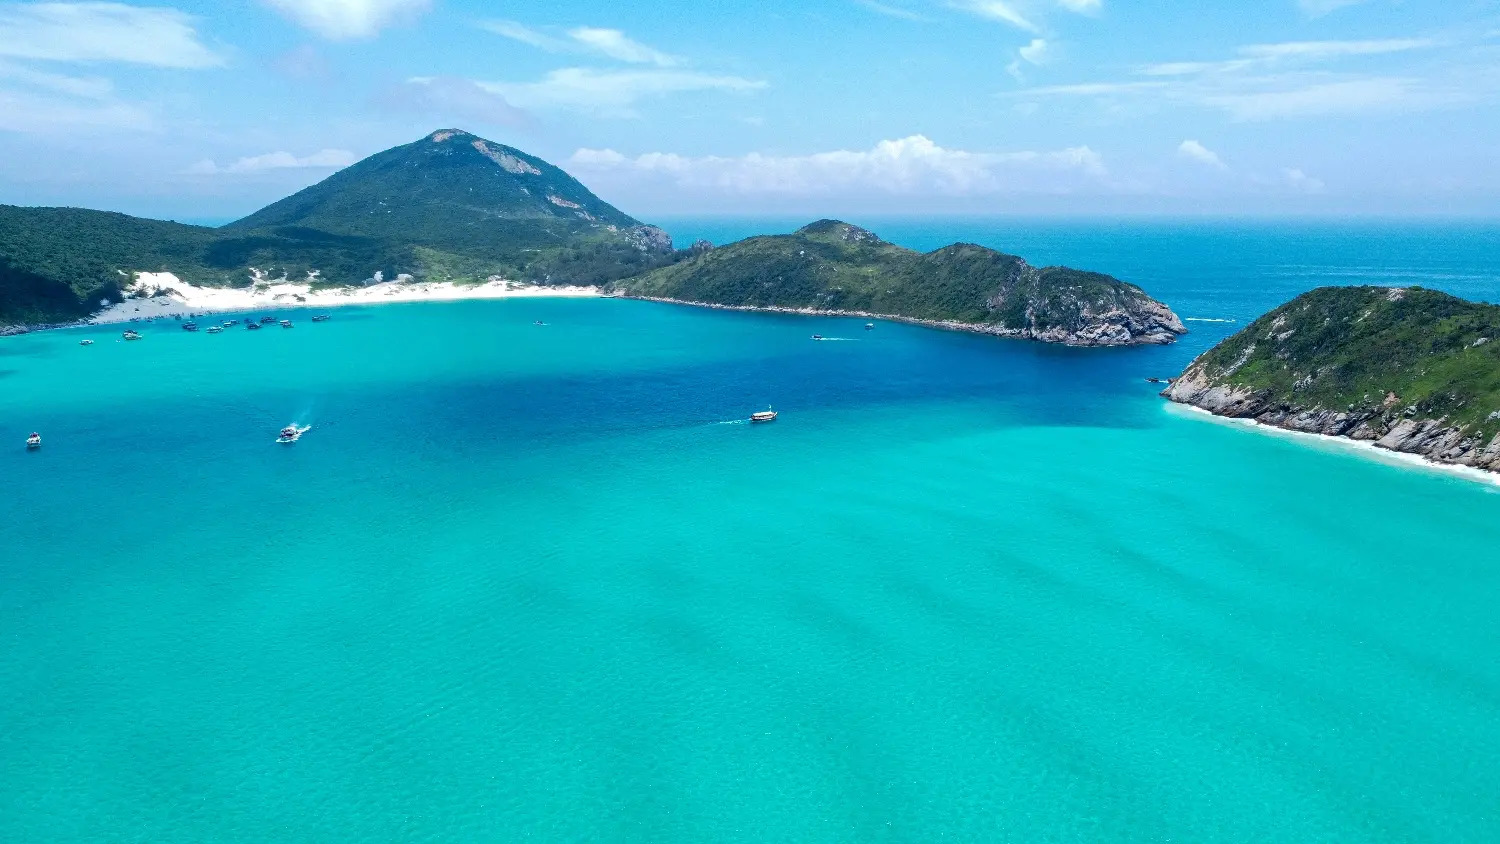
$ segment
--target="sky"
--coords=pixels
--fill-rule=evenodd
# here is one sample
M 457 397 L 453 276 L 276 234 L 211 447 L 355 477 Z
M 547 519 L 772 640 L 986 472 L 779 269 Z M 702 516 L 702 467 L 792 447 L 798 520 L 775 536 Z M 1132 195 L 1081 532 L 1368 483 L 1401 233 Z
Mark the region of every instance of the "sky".
M 164 0 L 149 4 L 0 1 L 0 204 L 83 206 L 190 222 L 234 220 L 360 159 L 441 128 L 458 127 L 543 157 L 574 174 L 607 201 L 638 217 L 698 215 L 1435 215 L 1500 216 L 1500 0 L 738 0 L 608 0 Z

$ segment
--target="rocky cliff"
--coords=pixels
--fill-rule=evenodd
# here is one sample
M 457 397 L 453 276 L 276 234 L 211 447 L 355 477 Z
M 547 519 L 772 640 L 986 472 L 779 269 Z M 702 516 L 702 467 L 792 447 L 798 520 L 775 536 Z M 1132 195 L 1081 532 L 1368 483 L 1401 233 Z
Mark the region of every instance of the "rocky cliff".
M 1362 440 L 1392 451 L 1419 455 L 1437 462 L 1500 471 L 1500 343 L 1500 307 L 1465 301 L 1439 292 L 1421 289 L 1360 287 L 1316 289 L 1275 310 L 1198 358 L 1161 395 L 1227 417 L 1244 418 L 1286 429 Z

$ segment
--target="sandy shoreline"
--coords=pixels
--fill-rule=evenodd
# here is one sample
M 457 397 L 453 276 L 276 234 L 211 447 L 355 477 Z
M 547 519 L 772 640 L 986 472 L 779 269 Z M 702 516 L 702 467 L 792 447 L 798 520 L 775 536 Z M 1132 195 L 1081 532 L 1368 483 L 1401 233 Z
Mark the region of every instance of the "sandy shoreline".
M 588 298 L 602 296 L 597 287 L 569 286 L 545 287 L 498 280 L 474 285 L 462 285 L 449 282 L 385 282 L 365 286 L 314 290 L 310 284 L 293 282 L 258 283 L 248 288 L 218 288 L 198 287 L 181 281 L 169 273 L 140 274 L 126 293 L 145 293 L 148 298 L 128 298 L 77 324 L 116 324 L 135 320 L 207 313 L 223 313 L 284 308 L 329 308 L 352 305 L 545 297 Z
M 1369 442 L 1337 436 L 1292 430 L 1262 423 L 1252 419 L 1221 416 L 1193 405 L 1167 401 L 1166 406 L 1168 412 L 1286 438 L 1295 441 L 1323 446 L 1327 449 L 1405 469 L 1417 468 L 1447 474 L 1493 486 L 1500 486 L 1500 474 L 1472 467 L 1434 461 L 1420 455 L 1380 448 Z

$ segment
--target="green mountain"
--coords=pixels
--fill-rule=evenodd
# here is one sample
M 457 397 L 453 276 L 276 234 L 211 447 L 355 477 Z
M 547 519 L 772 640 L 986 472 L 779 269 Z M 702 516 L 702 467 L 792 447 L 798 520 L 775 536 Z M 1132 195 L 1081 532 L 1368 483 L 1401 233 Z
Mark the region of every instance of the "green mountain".
M 869 231 L 838 221 L 822 220 L 789 235 L 756 237 L 718 248 L 695 247 L 692 258 L 615 284 L 615 289 L 630 296 L 724 306 L 882 316 L 1000 335 L 1087 346 L 1171 343 L 1186 330 L 1175 314 L 1137 287 L 1105 275 L 1060 267 L 1034 268 L 1020 258 L 972 244 L 956 244 L 924 254 L 887 243 Z
M 601 200 L 561 170 L 526 153 L 456 130 L 445 130 L 373 156 L 224 228 L 210 229 L 81 209 L 0 207 L 0 326 L 73 320 L 89 315 L 102 299 L 117 299 L 138 272 L 168 272 L 197 285 L 243 286 L 260 277 L 314 278 L 321 285 L 359 285 L 375 279 L 476 282 L 494 276 L 545 284 L 600 284 L 640 273 L 674 260 L 670 239 L 662 230 L 644 225 Z
M 1424 288 L 1330 287 L 1311 291 L 1274 310 L 1196 359 L 1162 395 L 1228 417 L 1247 418 L 1288 429 L 1366 440 L 1392 450 L 1423 455 L 1434 460 L 1500 470 L 1500 306 L 1471 302 Z

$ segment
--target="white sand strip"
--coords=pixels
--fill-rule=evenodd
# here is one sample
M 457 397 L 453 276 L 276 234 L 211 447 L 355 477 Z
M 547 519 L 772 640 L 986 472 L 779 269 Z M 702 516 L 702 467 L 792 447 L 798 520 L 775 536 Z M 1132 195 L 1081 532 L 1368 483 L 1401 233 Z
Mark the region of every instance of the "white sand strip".
M 127 296 L 143 292 L 147 298 L 129 298 L 102 311 L 89 321 L 102 324 L 194 313 L 220 313 L 281 308 L 326 308 L 350 305 L 461 300 L 554 297 L 599 297 L 601 293 L 597 287 L 571 286 L 535 286 L 506 281 L 490 281 L 482 284 L 466 285 L 447 282 L 385 282 L 365 286 L 314 290 L 311 284 L 281 281 L 242 288 L 199 287 L 182 281 L 170 273 L 141 273 L 126 292 Z
M 1195 406 L 1173 402 L 1166 402 L 1168 412 L 1274 435 L 1317 446 L 1325 450 L 1359 457 L 1406 469 L 1415 468 L 1444 473 L 1494 486 L 1500 486 L 1500 473 L 1459 465 L 1438 462 L 1419 455 L 1393 451 L 1377 447 L 1371 442 L 1317 433 L 1296 431 L 1261 423 L 1252 419 L 1224 417 Z

